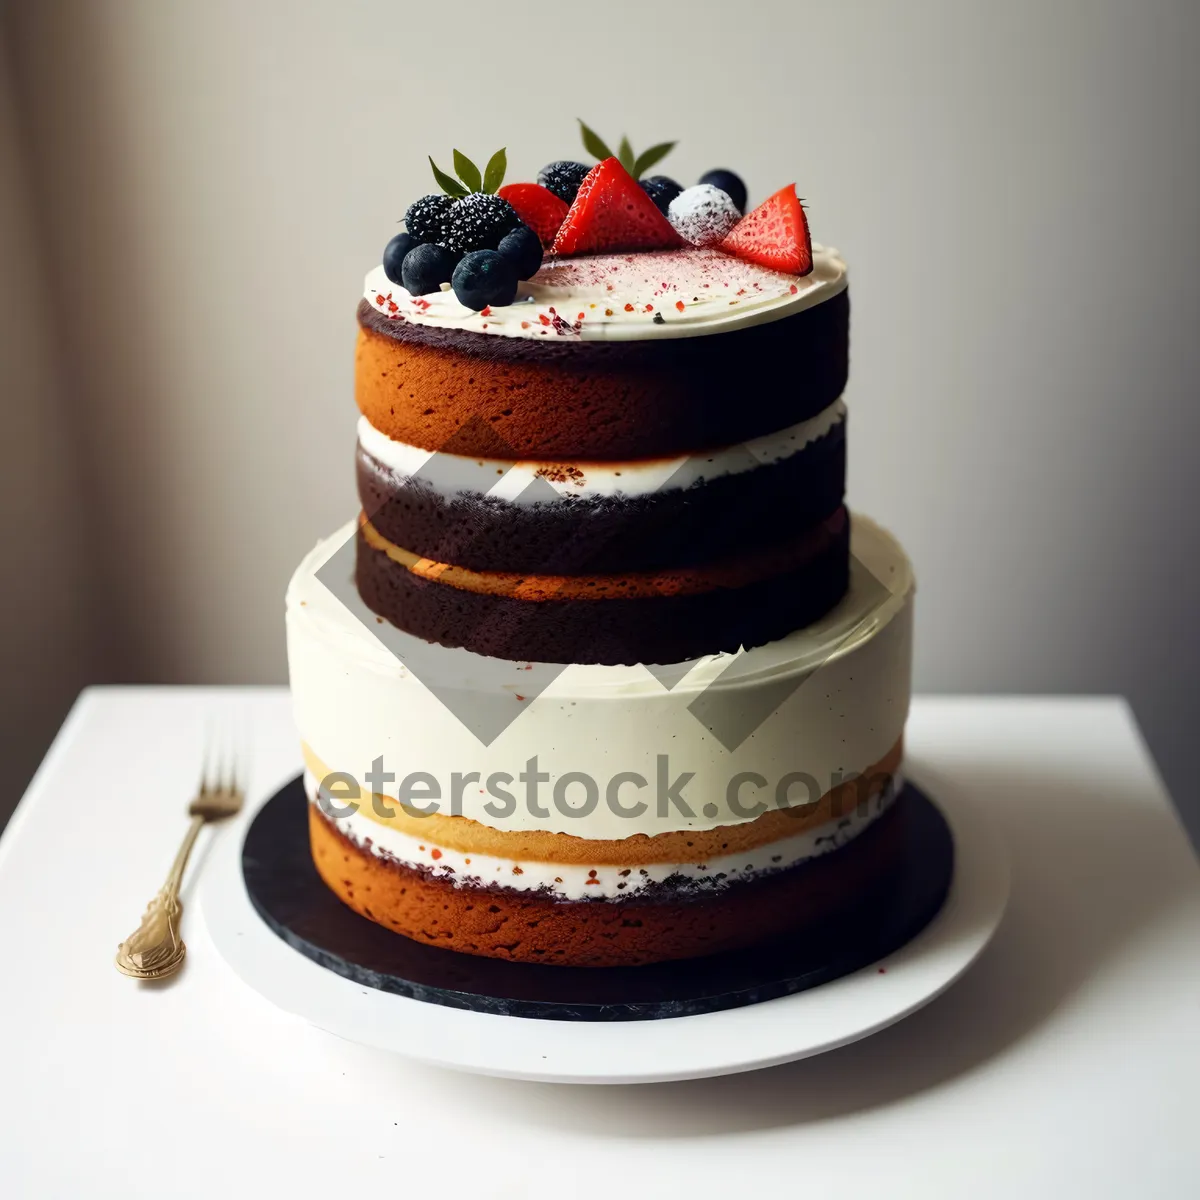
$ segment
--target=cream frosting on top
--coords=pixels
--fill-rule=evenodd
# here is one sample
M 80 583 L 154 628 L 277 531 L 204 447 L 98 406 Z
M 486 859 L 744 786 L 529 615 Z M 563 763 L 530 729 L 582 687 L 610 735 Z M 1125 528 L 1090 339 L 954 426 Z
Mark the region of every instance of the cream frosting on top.
M 474 312 L 461 304 L 447 284 L 438 292 L 416 298 L 388 279 L 381 265 L 368 273 L 363 296 L 382 316 L 426 326 L 529 339 L 564 337 L 603 342 L 699 336 L 782 319 L 835 296 L 847 287 L 846 265 L 836 250 L 815 246 L 813 272 L 801 277 L 784 274 L 707 248 L 549 259 L 530 281 L 520 283 L 514 303 Z

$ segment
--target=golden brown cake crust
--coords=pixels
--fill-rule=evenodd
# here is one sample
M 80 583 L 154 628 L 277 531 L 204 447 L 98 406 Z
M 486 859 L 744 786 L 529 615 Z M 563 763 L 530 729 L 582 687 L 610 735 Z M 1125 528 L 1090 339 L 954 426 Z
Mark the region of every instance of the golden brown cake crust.
M 901 739 L 877 763 L 828 791 L 817 803 L 783 809 L 774 807 L 751 821 L 701 830 L 677 830 L 654 835 L 638 834 L 622 839 L 593 839 L 542 830 L 498 829 L 467 818 L 439 812 L 427 815 L 406 811 L 399 803 L 380 796 L 381 803 L 394 814 L 384 820 L 373 812 L 370 793 L 358 796 L 362 814 L 400 831 L 446 849 L 521 862 L 543 862 L 590 866 L 640 866 L 653 863 L 695 863 L 750 850 L 809 830 L 848 813 L 875 796 L 885 782 L 899 771 L 904 747 Z M 307 768 L 318 781 L 329 775 L 331 769 L 304 743 L 303 750 Z
M 775 935 L 803 932 L 882 891 L 902 861 L 907 808 L 903 795 L 880 819 L 846 847 L 799 866 L 697 898 L 674 894 L 663 884 L 652 899 L 633 898 L 622 901 L 564 901 L 540 893 L 492 887 L 461 887 L 364 850 L 338 832 L 315 805 L 309 804 L 310 834 L 315 867 L 329 888 L 353 910 L 383 926 L 419 942 L 459 952 L 514 961 L 597 967 L 628 965 L 692 957 L 738 948 Z
M 360 304 L 355 397 L 360 410 L 375 428 L 391 438 L 426 449 L 479 457 L 605 460 L 652 458 L 735 444 L 788 427 L 825 409 L 843 393 L 848 373 L 848 295 L 843 293 L 795 316 L 738 332 L 672 341 L 608 344 L 567 339 L 552 344 L 456 331 L 432 330 L 382 318 L 365 300 Z

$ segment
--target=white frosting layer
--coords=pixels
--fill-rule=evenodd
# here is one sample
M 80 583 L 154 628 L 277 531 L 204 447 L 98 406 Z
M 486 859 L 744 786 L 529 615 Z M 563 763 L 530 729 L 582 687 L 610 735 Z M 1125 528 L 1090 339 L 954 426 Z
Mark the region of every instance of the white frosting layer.
M 813 272 L 803 277 L 786 275 L 710 249 L 695 248 L 624 255 L 603 255 L 549 260 L 530 281 L 520 284 L 515 303 L 476 313 L 461 304 L 447 284 L 441 291 L 417 298 L 388 279 L 381 265 L 365 276 L 364 297 L 378 312 L 389 318 L 434 327 L 532 339 L 565 336 L 591 340 L 633 340 L 698 336 L 781 319 L 813 306 L 843 291 L 847 285 L 845 264 L 836 250 L 815 246 Z
M 331 808 L 328 796 L 322 810 L 335 827 L 357 845 L 382 858 L 427 870 L 433 877 L 452 881 L 457 887 L 496 884 L 517 891 L 545 891 L 567 900 L 627 898 L 651 884 L 677 876 L 696 881 L 698 886 L 718 888 L 791 867 L 835 850 L 853 840 L 889 808 L 903 782 L 895 776 L 890 785 L 868 802 L 822 824 L 749 851 L 715 857 L 703 863 L 652 863 L 639 867 L 568 864 L 498 858 L 439 846 L 371 818 L 360 811 L 338 816 L 339 807 Z M 305 785 L 310 801 L 317 801 L 319 781 L 309 772 L 305 772 Z
M 401 479 L 417 475 L 436 456 L 436 470 L 426 474 L 431 484 L 444 493 L 470 492 L 512 501 L 520 500 L 535 479 L 542 479 L 562 497 L 585 496 L 646 495 L 743 472 L 785 460 L 828 433 L 846 418 L 846 405 L 840 398 L 816 416 L 775 433 L 732 447 L 696 455 L 625 462 L 549 462 L 476 459 L 423 449 L 390 438 L 360 416 L 357 436 L 363 450 Z M 534 490 L 530 502 L 545 497 Z
M 680 667 L 664 684 L 662 667 L 575 665 L 564 667 L 537 695 L 531 685 L 543 670 L 419 643 L 425 651 L 419 674 L 430 680 L 430 662 L 448 664 L 432 688 L 384 645 L 392 629 L 358 617 L 314 575 L 330 558 L 340 586 L 352 593 L 353 522 L 313 550 L 296 570 L 287 594 L 288 653 L 295 715 L 300 734 L 328 769 L 365 781 L 376 757 L 399 780 L 416 771 L 430 774 L 444 797 L 451 795 L 454 773 L 508 774 L 516 781 L 533 758 L 547 776 L 540 806 L 527 803 L 520 783 L 511 788 L 523 798 L 501 819 L 484 806 L 488 798 L 467 792 L 460 814 L 499 829 L 542 829 L 597 839 L 735 824 L 748 819 L 742 806 L 756 794 L 769 799 L 792 772 L 805 772 L 825 791 L 840 778 L 878 763 L 901 736 L 910 699 L 913 577 L 902 549 L 888 534 L 862 516 L 853 522 L 851 587 L 843 601 L 820 621 L 777 642 L 735 655 L 714 655 Z M 648 781 L 645 812 L 625 817 L 601 802 L 585 817 L 565 815 L 548 800 L 557 780 L 575 772 L 587 774 L 602 790 L 621 772 L 635 772 Z M 438 696 L 450 681 L 456 697 L 519 713 L 485 744 Z M 679 791 L 687 808 L 660 798 L 660 779 L 669 783 L 691 774 Z M 731 785 L 742 771 L 759 774 L 765 785 L 732 790 Z M 398 784 L 390 781 L 373 790 L 396 797 Z

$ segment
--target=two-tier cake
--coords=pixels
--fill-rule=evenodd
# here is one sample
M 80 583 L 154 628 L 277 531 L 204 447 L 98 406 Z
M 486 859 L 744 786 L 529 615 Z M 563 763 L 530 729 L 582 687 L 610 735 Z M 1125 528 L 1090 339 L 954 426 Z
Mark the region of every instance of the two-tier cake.
M 883 900 L 899 857 L 905 801 L 895 799 L 910 686 L 913 575 L 898 544 L 844 506 L 849 305 L 845 265 L 835 251 L 812 247 L 794 187 L 781 189 L 744 218 L 745 188 L 725 170 L 686 190 L 631 157 L 549 165 L 536 184 L 501 186 L 502 153 L 482 173 L 455 152 L 459 179 L 437 172 L 448 194 L 419 201 L 363 288 L 356 368 L 359 519 L 312 551 L 288 588 L 289 657 L 296 718 L 304 742 L 313 858 L 327 885 L 358 913 L 405 936 L 450 950 L 527 962 L 603 966 L 703 955 L 783 934 L 801 936 L 850 907 Z

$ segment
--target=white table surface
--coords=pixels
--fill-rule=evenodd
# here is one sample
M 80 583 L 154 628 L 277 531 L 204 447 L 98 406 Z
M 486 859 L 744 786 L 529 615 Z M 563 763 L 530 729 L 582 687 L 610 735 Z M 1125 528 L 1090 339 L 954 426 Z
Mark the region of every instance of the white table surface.
M 718 1195 L 989 1197 L 1179 1197 L 1200 1195 L 1200 869 L 1125 703 L 1112 699 L 921 699 L 909 723 L 910 775 L 933 793 L 952 786 L 987 805 L 1010 843 L 1014 894 L 997 938 L 968 976 L 928 1008 L 881 1034 L 821 1057 L 754 1074 L 679 1084 L 602 1088 L 525 1084 L 441 1072 L 344 1042 L 281 1012 L 242 985 L 213 950 L 195 906 L 184 916 L 189 955 L 184 972 L 168 985 L 140 985 L 117 974 L 111 957 L 165 873 L 182 829 L 208 719 L 225 713 L 251 727 L 255 749 L 251 807 L 300 768 L 299 751 L 284 690 L 109 688 L 83 694 L 0 842 L 0 1191 L 18 1197 L 317 1195 L 639 1197 Z M 228 827 L 203 836 L 188 881 L 204 868 L 206 838 L 238 835 Z

